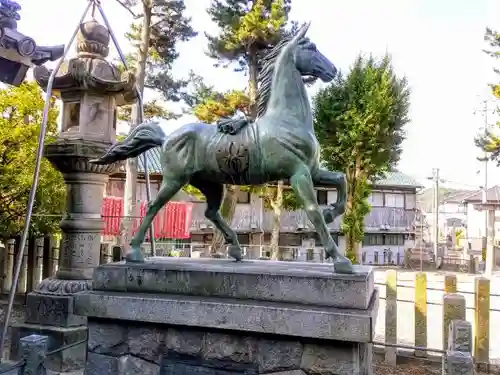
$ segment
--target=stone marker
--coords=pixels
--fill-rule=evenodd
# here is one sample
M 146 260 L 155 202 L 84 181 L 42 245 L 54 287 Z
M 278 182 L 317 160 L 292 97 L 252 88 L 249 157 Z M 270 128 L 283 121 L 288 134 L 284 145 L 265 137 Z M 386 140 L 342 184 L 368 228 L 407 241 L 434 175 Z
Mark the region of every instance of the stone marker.
M 86 375 L 163 374 L 300 374 L 319 373 L 344 375 L 351 374 L 372 375 L 372 344 L 379 297 L 374 287 L 372 269 L 365 267 L 355 266 L 356 273 L 351 275 L 333 273 L 330 264 L 293 262 L 249 261 L 238 263 L 224 259 L 155 258 L 145 263 L 116 263 L 99 266 L 94 272 L 94 290 L 78 294 L 75 298 L 75 313 L 87 316 L 89 327 L 88 357 L 86 368 Z
M 466 308 L 465 297 L 459 294 L 455 293 L 443 295 L 443 348 L 445 351 L 448 347 L 448 342 L 449 326 L 452 320 L 465 320 L 465 312 Z

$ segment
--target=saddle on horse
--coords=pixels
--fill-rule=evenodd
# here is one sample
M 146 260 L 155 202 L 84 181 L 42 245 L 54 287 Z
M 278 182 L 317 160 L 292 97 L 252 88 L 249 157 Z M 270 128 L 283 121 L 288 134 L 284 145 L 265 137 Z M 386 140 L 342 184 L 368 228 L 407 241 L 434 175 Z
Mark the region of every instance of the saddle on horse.
M 217 122 L 217 126 L 218 132 L 225 134 L 235 135 L 239 133 L 241 129 L 242 129 L 251 122 L 246 118 L 222 118 Z

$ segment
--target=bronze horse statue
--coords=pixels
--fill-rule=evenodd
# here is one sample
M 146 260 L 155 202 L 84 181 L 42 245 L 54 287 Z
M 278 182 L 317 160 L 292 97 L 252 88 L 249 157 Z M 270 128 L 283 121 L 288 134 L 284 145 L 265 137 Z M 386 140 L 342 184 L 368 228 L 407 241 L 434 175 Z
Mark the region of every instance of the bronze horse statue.
M 222 217 L 219 212 L 224 193 L 224 184 L 243 185 L 256 185 L 288 179 L 293 190 L 302 203 L 325 248 L 326 256 L 333 259 L 335 273 L 353 273 L 352 263 L 342 255 L 330 234 L 326 224 L 345 212 L 346 194 L 346 182 L 344 173 L 328 171 L 319 167 L 320 147 L 314 132 L 312 113 L 303 78 L 308 77 L 318 78 L 325 82 L 331 81 L 337 73 L 335 66 L 326 58 L 306 36 L 309 24 L 306 24 L 295 35 L 284 38 L 265 56 L 259 76 L 258 115 L 255 122 L 239 119 L 222 121 L 219 126 L 203 123 L 186 124 L 167 136 L 156 122 L 148 122 L 141 124 L 132 131 L 125 140 L 114 144 L 102 157 L 92 162 L 99 164 L 108 164 L 137 156 L 152 148 L 161 146 L 163 182 L 156 198 L 149 204 L 146 215 L 131 242 L 131 251 L 125 256 L 128 262 L 144 262 L 140 247 L 156 214 L 187 183 L 199 189 L 207 199 L 205 215 L 223 235 L 229 247 L 229 255 L 238 261 L 242 260 L 242 250 L 236 234 Z M 337 202 L 321 212 L 317 202 L 314 184 L 332 186 L 338 189 Z

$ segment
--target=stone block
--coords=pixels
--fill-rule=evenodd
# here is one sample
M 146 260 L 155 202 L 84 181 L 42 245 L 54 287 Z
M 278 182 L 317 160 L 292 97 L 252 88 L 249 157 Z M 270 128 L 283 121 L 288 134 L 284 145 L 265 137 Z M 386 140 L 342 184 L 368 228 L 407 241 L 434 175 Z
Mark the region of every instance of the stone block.
M 119 358 L 95 353 L 89 352 L 87 356 L 87 360 L 85 368 L 85 375 L 117 375 L 119 368 Z
M 139 358 L 129 355 L 121 357 L 118 364 L 118 374 L 129 375 L 160 375 L 160 368 L 159 364 L 149 362 Z
M 88 327 L 88 350 L 99 354 L 103 354 L 115 356 L 120 356 L 128 353 L 128 343 L 127 339 L 128 335 L 127 327 L 123 325 L 110 323 L 103 323 L 89 322 Z
M 378 291 L 374 292 L 368 309 L 364 310 L 290 304 L 271 302 L 174 295 L 165 294 L 157 297 L 150 294 L 116 293 L 97 291 L 89 291 L 75 295 L 75 313 L 92 318 L 103 318 L 195 327 L 245 331 L 249 332 L 295 336 L 368 343 L 372 341 L 378 306 Z
M 167 331 L 154 327 L 145 326 L 147 327 L 130 327 L 128 331 L 128 345 L 129 353 L 135 357 L 145 360 L 152 363 L 159 364 L 161 360 L 165 345 L 167 335 Z
M 355 266 L 356 273 L 351 275 L 333 273 L 332 264 L 300 262 L 279 262 L 255 260 L 236 263 L 227 259 L 200 259 L 165 257 L 153 257 L 140 264 L 113 263 L 99 266 L 94 273 L 94 290 L 142 293 L 168 293 L 199 296 L 261 300 L 265 301 L 299 303 L 354 309 L 368 309 L 374 289 L 374 277 L 371 267 Z
M 10 350 L 11 359 L 16 360 L 20 360 L 19 351 L 19 344 L 21 339 L 30 335 L 35 334 L 43 335 L 48 337 L 48 352 L 52 351 L 73 343 L 85 340 L 87 336 L 87 326 L 65 328 L 63 327 L 53 327 L 29 324 L 17 324 L 12 326 L 12 342 Z M 68 372 L 82 369 L 85 365 L 86 355 L 86 343 L 75 346 L 54 354 L 46 358 L 44 362 L 48 369 L 57 372 Z
M 169 328 L 167 332 L 165 346 L 167 350 L 183 355 L 187 355 L 196 356 L 200 354 L 204 343 L 205 334 L 201 332 L 189 330 L 190 331 L 183 330 L 183 331 L 173 328 Z
M 455 351 L 467 352 L 472 353 L 472 328 L 470 323 L 466 321 L 462 320 L 454 320 L 450 322 L 449 331 L 448 346 L 448 350 Z
M 449 326 L 452 320 L 465 320 L 465 312 L 466 310 L 465 297 L 457 293 L 453 293 L 449 294 L 445 294 L 443 298 L 443 348 L 445 351 L 448 347 L 448 340 Z
M 258 351 L 257 362 L 259 366 L 259 371 L 266 374 L 272 371 L 274 372 L 288 370 L 292 371 L 294 369 L 300 368 L 303 350 L 303 344 L 298 341 L 293 341 L 260 339 L 258 343 Z
M 31 324 L 36 324 L 53 326 L 66 327 L 78 326 L 86 324 L 86 319 L 84 317 L 73 314 L 73 296 L 49 295 L 44 295 L 36 293 L 29 293 L 26 300 L 25 322 Z
M 451 351 L 447 351 L 447 375 L 475 375 L 473 359 L 471 353 L 467 352 Z
M 308 374 L 335 375 L 372 375 L 372 365 L 371 344 L 345 343 L 337 343 L 334 345 L 325 345 L 305 344 L 300 368 Z
M 160 372 L 163 375 L 247 375 L 257 375 L 259 374 L 257 366 L 255 364 L 247 363 L 241 363 L 224 360 L 214 360 L 207 362 L 201 358 L 197 357 L 183 357 L 168 355 L 163 359 Z

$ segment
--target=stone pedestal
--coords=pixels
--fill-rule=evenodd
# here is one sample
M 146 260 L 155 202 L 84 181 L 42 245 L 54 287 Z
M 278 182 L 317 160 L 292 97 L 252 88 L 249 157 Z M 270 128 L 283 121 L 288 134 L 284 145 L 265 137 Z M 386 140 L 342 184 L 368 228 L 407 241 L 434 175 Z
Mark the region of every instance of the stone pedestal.
M 113 263 L 97 267 L 93 277 L 94 290 L 80 293 L 75 296 L 75 313 L 87 317 L 89 329 L 88 353 L 86 367 L 86 375 L 145 374 L 179 375 L 184 374 L 291 374 L 372 375 L 372 343 L 378 304 L 378 294 L 374 287 L 373 271 L 366 267 L 356 267 L 357 273 L 353 275 L 333 274 L 331 265 L 294 262 L 248 261 L 237 263 L 223 259 L 158 258 L 139 264 Z

